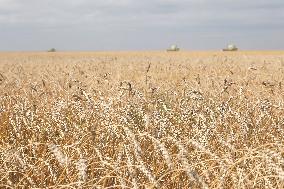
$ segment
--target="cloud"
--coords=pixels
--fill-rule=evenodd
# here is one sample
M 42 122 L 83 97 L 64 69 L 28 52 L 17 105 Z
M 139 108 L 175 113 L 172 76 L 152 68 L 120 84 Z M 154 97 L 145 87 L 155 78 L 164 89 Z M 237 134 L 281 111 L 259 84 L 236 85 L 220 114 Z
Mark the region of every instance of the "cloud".
M 283 40 L 276 40 L 283 37 L 279 34 L 284 31 L 284 2 L 281 0 L 250 0 L 252 1 L 242 0 L 235 1 L 229 0 L 146 0 L 142 1 L 134 0 L 59 0 L 61 1 L 47 0 L 42 1 L 36 0 L 0 0 L 0 38 L 2 45 L 0 49 L 23 49 L 31 50 L 48 48 L 52 43 L 63 49 L 70 50 L 86 50 L 99 49 L 103 46 L 106 49 L 151 49 L 162 48 L 167 44 L 177 42 L 188 48 L 199 48 L 203 49 L 210 48 L 218 48 L 229 40 L 236 40 L 236 43 L 244 44 L 244 48 L 284 48 Z M 269 47 L 265 46 L 259 47 L 259 44 L 254 47 L 253 42 L 257 40 L 257 36 L 259 40 L 274 41 Z M 13 39 L 17 39 L 17 43 L 9 44 Z M 90 38 L 98 42 L 95 44 L 91 43 Z M 200 45 L 205 43 L 205 39 L 208 47 Z M 36 43 L 39 39 L 41 43 Z M 80 43 L 76 46 L 74 43 Z

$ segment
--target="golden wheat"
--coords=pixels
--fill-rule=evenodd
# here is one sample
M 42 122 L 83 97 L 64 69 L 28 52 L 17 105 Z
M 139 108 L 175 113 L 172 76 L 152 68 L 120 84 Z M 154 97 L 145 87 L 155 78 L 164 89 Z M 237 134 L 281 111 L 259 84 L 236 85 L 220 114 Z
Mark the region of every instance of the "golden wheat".
M 164 52 L 74 53 L 0 53 L 0 188 L 284 188 L 284 52 L 184 52 L 168 53 Z

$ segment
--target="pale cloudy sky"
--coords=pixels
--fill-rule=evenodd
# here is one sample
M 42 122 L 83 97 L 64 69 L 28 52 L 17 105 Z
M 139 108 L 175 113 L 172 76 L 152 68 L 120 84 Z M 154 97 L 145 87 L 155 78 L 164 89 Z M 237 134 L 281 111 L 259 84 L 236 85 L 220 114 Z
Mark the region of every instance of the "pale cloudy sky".
M 213 50 L 220 49 L 228 43 L 235 43 L 242 49 L 284 49 L 284 0 L 0 0 L 0 51 L 35 50 L 45 50 L 53 47 L 63 51 L 72 50 L 153 50 L 166 49 L 171 43 L 178 44 L 182 49 L 195 50 Z

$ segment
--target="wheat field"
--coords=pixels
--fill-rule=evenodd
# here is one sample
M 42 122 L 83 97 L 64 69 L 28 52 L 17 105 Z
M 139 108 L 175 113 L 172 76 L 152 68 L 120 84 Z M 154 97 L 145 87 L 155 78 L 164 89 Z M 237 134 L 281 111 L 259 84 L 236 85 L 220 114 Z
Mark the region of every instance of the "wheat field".
M 51 53 L 29 52 L 17 53 L 0 53 L 0 188 L 91 188 L 95 189 L 106 188 L 162 188 L 284 188 L 284 52 L 213 52 L 61 52 Z

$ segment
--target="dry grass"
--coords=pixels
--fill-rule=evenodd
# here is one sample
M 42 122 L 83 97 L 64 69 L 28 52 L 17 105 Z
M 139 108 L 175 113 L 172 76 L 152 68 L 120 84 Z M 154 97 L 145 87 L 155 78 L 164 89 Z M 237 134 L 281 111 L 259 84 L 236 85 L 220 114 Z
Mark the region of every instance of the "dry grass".
M 243 52 L 227 53 L 217 52 L 173 53 L 151 52 L 127 53 L 0 53 L 0 188 L 284 188 L 284 52 Z

